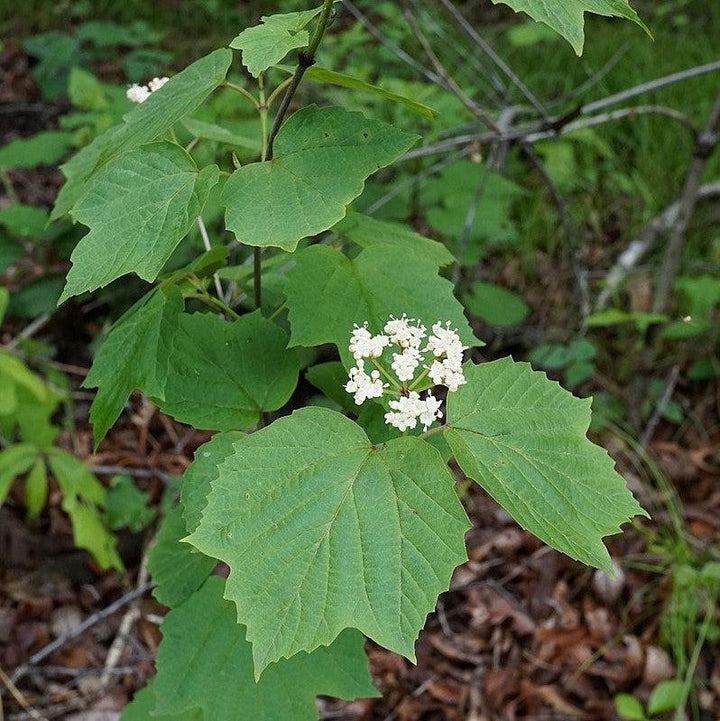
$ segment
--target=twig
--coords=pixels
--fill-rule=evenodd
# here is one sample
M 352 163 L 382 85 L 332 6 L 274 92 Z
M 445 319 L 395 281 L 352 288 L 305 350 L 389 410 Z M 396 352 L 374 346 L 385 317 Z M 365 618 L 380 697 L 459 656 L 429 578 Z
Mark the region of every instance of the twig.
M 720 71 L 720 60 L 681 71 L 650 81 L 646 82 L 594 102 L 582 106 L 582 114 L 586 115 L 637 96 L 641 94 L 708 73 Z
M 205 250 L 209 252 L 212 248 L 207 229 L 201 216 L 197 216 L 197 222 L 198 226 Z M 218 274 L 214 272 L 213 277 L 216 292 L 220 299 L 224 300 L 224 293 L 220 279 Z
M 9 350 L 14 350 L 20 343 L 23 340 L 33 336 L 38 331 L 45 326 L 52 316 L 50 313 L 44 313 L 36 318 L 29 324 L 14 338 L 5 346 Z
M 393 53 L 401 60 L 413 68 L 427 79 L 436 84 L 442 87 L 446 87 L 442 79 L 437 74 L 426 68 L 412 57 L 380 31 L 354 4 L 351 0 L 343 0 L 343 4 L 350 12 L 379 42 Z
M 171 474 L 155 469 L 133 468 L 109 465 L 94 465 L 92 464 L 87 466 L 91 472 L 102 475 L 127 475 L 139 478 L 158 478 L 168 485 L 172 480 Z
M 37 721 L 47 721 L 46 717 L 39 713 L 27 700 L 15 685 L 10 677 L 8 677 L 4 670 L 0 667 L 0 679 L 13 697 L 22 708 L 26 710 L 31 718 Z M 2 717 L 2 701 L 0 697 L 0 720 Z
M 147 582 L 142 586 L 129 591 L 108 606 L 93 614 L 72 629 L 44 647 L 34 654 L 23 664 L 12 673 L 11 681 L 15 683 L 27 674 L 32 667 L 37 665 L 43 660 L 54 653 L 68 642 L 76 638 L 90 628 L 119 610 L 136 599 L 142 596 L 155 586 L 154 582 Z
M 629 273 L 652 248 L 662 234 L 666 232 L 676 223 L 680 207 L 680 201 L 675 201 L 652 220 L 640 234 L 634 239 L 630 243 L 607 274 L 604 287 L 598 296 L 595 306 L 596 311 L 603 310 L 607 305 L 613 293 L 618 289 L 622 282 Z M 698 201 L 720 195 L 720 181 L 701 186 L 697 195 Z
M 546 118 L 548 113 L 542 104 L 509 66 L 494 50 L 465 18 L 455 6 L 451 0 L 440 0 L 444 6 L 456 21 L 458 25 L 465 33 L 492 61 L 520 91 L 541 117 Z
M 646 448 L 651 439 L 662 416 L 673 394 L 678 381 L 681 366 L 677 365 L 672 368 L 663 394 L 659 400 L 642 436 L 640 442 L 641 448 Z
M 720 125 L 720 95 L 719 93 L 703 130 L 699 135 L 693 152 L 693 156 L 679 201 L 679 207 L 676 221 L 672 228 L 666 251 L 664 262 L 658 281 L 652 310 L 657 313 L 663 313 L 668 305 L 675 279 L 679 270 L 682 252 L 690 220 L 697 202 L 698 194 L 707 162 L 720 141 L 717 133 Z
M 136 597 L 130 604 L 122 619 L 116 635 L 109 649 L 100 679 L 99 687 L 101 691 L 105 690 L 112 677 L 114 669 L 118 664 L 125 649 L 128 637 L 135 622 L 140 618 L 139 597 Z M 148 581 L 148 572 L 146 566 L 146 554 L 142 560 L 138 574 L 136 590 L 146 585 Z
M 315 55 L 327 27 L 333 7 L 334 0 L 324 0 L 321 12 L 312 37 L 308 46 L 299 53 L 298 64 L 290 84 L 287 89 L 277 113 L 268 139 L 266 156 L 266 160 L 273 160 L 274 142 L 286 115 L 295 94 L 307 69 L 315 64 Z

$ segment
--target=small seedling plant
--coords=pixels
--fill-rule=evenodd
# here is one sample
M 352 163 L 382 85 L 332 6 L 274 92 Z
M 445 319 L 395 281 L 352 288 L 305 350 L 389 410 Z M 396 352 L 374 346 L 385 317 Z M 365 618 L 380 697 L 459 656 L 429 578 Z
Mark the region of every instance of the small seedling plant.
M 123 719 L 314 719 L 317 694 L 349 699 L 375 695 L 363 649 L 365 637 L 413 661 L 415 639 L 458 565 L 466 560 L 464 535 L 471 525 L 455 492 L 449 457 L 527 529 L 556 549 L 586 564 L 611 571 L 611 560 L 602 540 L 642 511 L 605 451 L 587 440 L 591 401 L 578 399 L 527 365 L 508 358 L 476 364 L 472 352 L 480 346 L 443 271 L 454 259 L 442 244 L 349 210 L 370 175 L 398 159 L 420 140 L 408 127 L 396 127 L 334 105 L 296 107 L 303 78 L 380 95 L 426 116 L 432 112 L 413 101 L 317 64 L 316 52 L 337 8 L 327 0 L 319 8 L 268 17 L 176 75 L 128 89 L 137 107 L 63 166 L 66 179 L 52 216 L 70 215 L 90 229 L 75 248 L 61 303 L 133 273 L 153 285 L 115 324 L 96 356 L 85 386 L 98 389 L 90 413 L 97 445 L 116 421 L 132 391 L 140 390 L 175 420 L 218 433 L 198 451 L 183 479 L 181 503 L 165 518 L 149 558 L 157 599 L 169 607 L 157 660 L 157 674 L 126 709 Z M 227 128 L 194 117 L 209 96 L 221 88 L 254 107 L 260 119 L 259 157 L 252 162 L 200 163 L 202 141 L 239 143 Z M 624 0 L 560 3 L 552 14 L 544 1 L 509 3 L 556 28 L 580 51 L 584 10 L 638 19 Z M 172 254 L 197 227 L 207 248 L 185 267 L 163 272 Z M 213 203 L 220 206 L 232 244 L 212 242 L 202 217 Z M 302 369 L 325 400 L 302 408 L 292 400 Z M 229 76 L 235 50 L 252 81 Z M 219 560 L 230 568 L 227 580 L 211 573 Z M 297 52 L 297 65 L 288 72 L 280 63 Z M 249 311 L 240 291 L 246 287 L 256 309 Z M 194 135 L 186 146 L 179 142 L 180 131 Z

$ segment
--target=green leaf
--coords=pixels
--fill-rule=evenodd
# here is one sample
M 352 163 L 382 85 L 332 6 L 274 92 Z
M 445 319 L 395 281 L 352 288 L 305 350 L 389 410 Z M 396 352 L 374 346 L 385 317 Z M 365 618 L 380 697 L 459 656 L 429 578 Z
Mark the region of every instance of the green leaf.
M 260 143 L 257 139 L 239 135 L 225 128 L 212 123 L 193 118 L 186 118 L 181 122 L 187 130 L 194 136 L 200 139 L 204 139 L 230 145 L 246 148 L 259 153 L 261 148 Z
M 20 360 L 11 354 L 0 349 L 0 376 L 4 383 L 10 381 L 17 385 L 24 387 L 39 401 L 46 401 L 48 398 L 48 390 L 41 378 L 36 375 Z
M 113 530 L 118 530 L 122 528 L 128 528 L 132 531 L 139 532 L 152 521 L 155 515 L 154 509 L 148 506 L 150 498 L 148 493 L 139 489 L 131 476 L 116 476 L 112 480 L 107 496 L 106 504 L 107 520 L 108 526 Z
M 0 380 L 4 381 L 0 385 L 0 416 L 8 416 L 15 413 L 18 407 L 18 402 L 16 386 L 7 378 L 0 375 Z
M 5 288 L 0 288 L 0 326 L 2 325 L 8 305 L 10 300 L 10 296 L 9 291 Z
M 157 401 L 162 410 L 178 420 L 202 429 L 219 430 L 236 430 L 249 428 L 258 423 L 261 412 L 277 410 L 289 400 L 297 384 L 299 363 L 296 351 L 287 349 L 288 337 L 284 330 L 255 311 L 233 322 L 227 322 L 217 316 L 204 313 L 183 314 L 180 319 L 168 372 L 164 398 Z
M 210 191 L 219 179 L 219 170 L 215 164 L 199 170 L 191 156 L 181 147 L 169 142 L 146 145 L 108 164 L 94 176 L 91 189 L 71 212 L 74 218 L 90 227 L 90 231 L 78 244 L 70 257 L 73 263 L 60 302 L 74 295 L 102 287 L 123 275 L 133 272 L 149 282 L 155 280 L 171 254 L 201 213 Z
M 397 438 L 376 449 L 359 426 L 335 411 L 320 408 L 305 408 L 235 442 L 235 452 L 221 464 L 198 529 L 187 539 L 201 551 L 228 563 L 231 569 L 225 595 L 237 605 L 238 620 L 248 626 L 248 640 L 252 642 L 256 678 L 270 663 L 331 643 L 344 628 L 357 628 L 385 647 L 414 659 L 414 642 L 438 596 L 447 589 L 453 569 L 466 558 L 463 536 L 470 524 L 454 491 L 454 480 L 438 452 L 424 441 L 410 437 Z
M 629 694 L 622 693 L 616 695 L 614 700 L 615 704 L 615 708 L 618 714 L 623 721 L 646 721 L 642 703 L 636 698 Z
M 195 111 L 208 96 L 214 90 L 224 81 L 232 59 L 232 52 L 227 49 L 219 49 L 198 60 L 169 80 L 163 87 L 152 93 L 147 100 L 125 115 L 123 124 L 112 128 L 97 138 L 62 166 L 63 173 L 68 180 L 62 188 L 51 216 L 51 220 L 61 217 L 71 209 L 86 192 L 88 179 L 103 165 L 125 153 L 132 151 L 160 137 L 178 121 Z
M 25 481 L 25 503 L 27 511 L 27 522 L 30 526 L 35 524 L 45 506 L 48 495 L 48 487 L 47 472 L 45 462 L 43 458 L 37 458 Z
M 494 283 L 475 281 L 470 289 L 463 297 L 463 302 L 472 315 L 492 325 L 501 326 L 511 326 L 522 325 L 531 310 L 520 296 Z
M 420 255 L 436 263 L 438 267 L 443 267 L 451 264 L 455 259 L 442 243 L 428 239 L 417 233 L 405 224 L 379 220 L 350 210 L 345 217 L 333 227 L 333 230 L 363 248 L 379 245 L 385 245 L 400 249 L 414 257 Z
M 83 110 L 100 112 L 106 110 L 110 107 L 110 103 L 105 91 L 103 84 L 91 73 L 79 67 L 73 67 L 70 73 L 68 85 L 68 97 L 74 106 Z
M 501 3 L 509 6 L 517 12 L 524 12 L 538 22 L 542 22 L 552 28 L 567 40 L 573 47 L 577 55 L 582 55 L 584 41 L 584 13 L 589 12 L 605 16 L 622 17 L 633 21 L 648 31 L 636 13 L 630 6 L 627 0 L 492 0 L 496 4 Z
M 37 237 L 43 234 L 49 218 L 46 208 L 32 206 L 21 204 L 13 204 L 0 209 L 0 226 L 3 226 L 12 236 L 27 237 Z
M 650 715 L 662 714 L 684 704 L 686 696 L 685 687 L 685 682 L 681 679 L 673 679 L 671 680 L 661 681 L 658 685 L 653 688 L 648 701 L 647 710 Z
M 361 634 L 356 631 L 346 631 L 328 648 L 323 648 L 310 655 L 304 654 L 272 666 L 257 684 L 254 679 L 250 645 L 245 638 L 245 629 L 236 623 L 233 606 L 222 598 L 224 580 L 212 576 L 188 601 L 168 613 L 161 627 L 163 637 L 157 656 L 158 673 L 153 682 L 156 702 L 153 717 L 166 715 L 174 718 L 195 709 L 198 721 L 236 721 L 239 717 L 261 721 L 316 721 L 318 717 L 315 696 L 325 695 L 348 699 L 378 695 L 371 682 Z
M 195 531 L 199 525 L 211 488 L 211 482 L 218 477 L 218 467 L 226 458 L 234 452 L 234 443 L 242 438 L 244 434 L 240 432 L 231 431 L 224 433 L 218 433 L 208 442 L 197 449 L 193 462 L 185 472 L 183 476 L 181 497 L 186 528 L 188 533 Z
M 242 51 L 242 62 L 256 79 L 261 73 L 279 62 L 292 50 L 306 46 L 309 42 L 309 33 L 304 28 L 322 11 L 322 6 L 310 10 L 262 17 L 261 24 L 244 30 L 230 43 L 230 47 Z
M 187 536 L 182 506 L 175 506 L 163 520 L 158 531 L 154 544 L 149 551 L 147 565 L 153 579 L 158 584 L 152 593 L 160 603 L 171 608 L 177 607 L 193 594 L 209 576 L 216 564 L 215 560 L 198 552 L 187 543 L 180 542 Z
M 37 448 L 29 444 L 16 444 L 0 451 L 0 504 L 3 503 L 14 480 L 19 476 L 29 470 L 36 460 L 38 453 Z
M 311 346 L 335 342 L 346 365 L 353 362 L 347 349 L 353 325 L 368 321 L 370 332 L 379 333 L 391 314 L 400 317 L 403 313 L 423 321 L 427 327 L 438 321 L 450 321 L 452 326 L 458 329 L 463 342 L 469 346 L 482 345 L 474 336 L 463 313 L 462 306 L 453 295 L 453 283 L 437 275 L 437 262 L 422 256 L 409 255 L 402 249 L 380 244 L 365 249 L 352 261 L 332 247 L 316 245 L 296 253 L 296 265 L 289 273 L 286 291 L 291 329 L 291 345 Z
M 117 541 L 115 537 L 105 526 L 100 511 L 106 504 L 106 491 L 97 479 L 79 459 L 60 449 L 51 449 L 48 453 L 48 463 L 63 494 L 62 509 L 70 516 L 75 546 L 89 551 L 102 569 L 125 570 L 116 549 Z
M 4 233 L 0 232 L 0 273 L 3 272 L 24 255 L 23 248 L 8 238 Z
M 333 361 L 319 364 L 309 368 L 306 372 L 306 378 L 311 384 L 323 392 L 325 396 L 333 401 L 342 409 L 346 411 L 357 411 L 357 407 L 354 403 L 353 398 L 344 388 L 348 378 L 348 373 L 342 363 Z
M 275 246 L 293 252 L 300 239 L 317 234 L 331 227 L 345 216 L 347 204 L 362 193 L 365 179 L 377 170 L 391 163 L 415 142 L 416 137 L 382 122 L 365 118 L 362 114 L 335 107 L 321 108 L 309 106 L 299 111 L 283 124 L 275 143 L 273 161 L 249 164 L 239 169 L 228 179 L 223 192 L 223 202 L 227 206 L 226 225 L 242 243 L 257 246 Z
M 51 166 L 56 164 L 66 153 L 71 145 L 73 134 L 61 131 L 44 131 L 29 138 L 15 139 L 0 149 L 0 168 L 34 168 L 41 165 Z
M 349 89 L 373 94 L 381 97 L 386 100 L 400 104 L 430 120 L 435 120 L 436 112 L 431 108 L 416 101 L 355 77 L 318 66 L 312 66 L 306 70 L 304 77 L 309 80 L 320 83 L 326 83 Z
M 114 326 L 96 356 L 92 367 L 82 386 L 90 388 L 97 387 L 98 391 L 90 409 L 90 417 L 93 427 L 96 448 L 119 416 L 130 394 L 137 389 L 157 398 L 164 397 L 170 358 L 172 354 L 180 315 L 183 309 L 183 302 L 179 291 L 171 286 L 167 288 L 160 287 L 155 289 L 132 307 Z
M 620 532 L 620 525 L 636 515 L 646 515 L 615 470 L 613 461 L 604 449 L 590 442 L 586 436 L 590 421 L 590 399 L 578 399 L 527 365 L 505 358 L 489 363 L 464 365 L 467 384 L 449 396 L 447 414 L 449 427 L 445 435 L 462 470 L 481 485 L 523 527 L 551 546 L 575 559 L 610 572 L 613 566 L 602 540 L 604 536 Z
M 174 713 L 167 715 L 159 715 L 154 712 L 156 702 L 155 700 L 154 679 L 151 679 L 146 686 L 135 694 L 131 702 L 123 711 L 120 717 L 120 721 L 204 721 L 201 710 L 195 709 L 180 713 Z

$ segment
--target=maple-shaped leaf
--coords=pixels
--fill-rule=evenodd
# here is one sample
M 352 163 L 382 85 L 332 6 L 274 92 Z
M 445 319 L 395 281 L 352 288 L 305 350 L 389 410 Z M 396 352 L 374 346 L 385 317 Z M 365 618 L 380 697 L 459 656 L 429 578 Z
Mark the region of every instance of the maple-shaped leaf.
M 454 491 L 454 480 L 437 449 L 414 437 L 397 438 L 375 448 L 358 425 L 335 411 L 305 407 L 234 443 L 235 452 L 220 465 L 198 528 L 187 539 L 202 552 L 226 562 L 231 568 L 225 595 L 236 603 L 238 620 L 248 626 L 247 638 L 252 643 L 256 677 L 271 663 L 332 643 L 344 628 L 357 628 L 385 647 L 414 659 L 414 642 L 438 596 L 447 589 L 453 569 L 466 559 L 464 535 L 470 524 Z
M 154 281 L 179 243 L 187 234 L 201 213 L 210 192 L 219 179 L 219 171 L 215 164 L 199 170 L 191 156 L 181 147 L 168 141 L 146 145 L 107 164 L 95 175 L 90 189 L 73 209 L 72 216 L 89 227 L 91 231 L 81 239 L 71 255 L 72 264 L 59 304 L 74 295 L 99 288 L 128 273 L 135 273 L 147 281 Z
M 309 32 L 304 28 L 322 11 L 322 6 L 310 10 L 262 17 L 261 24 L 245 29 L 230 43 L 230 47 L 242 51 L 242 62 L 256 79 L 261 73 L 279 62 L 292 50 L 306 46 L 309 42 Z
M 568 40 L 578 55 L 582 54 L 584 42 L 584 14 L 587 12 L 605 16 L 621 17 L 635 22 L 647 31 L 647 29 L 627 0 L 492 0 L 496 4 L 501 3 L 509 6 L 517 12 L 524 12 L 537 21 L 544 23 Z
M 417 137 L 385 123 L 369 119 L 357 112 L 351 112 L 338 107 L 319 108 L 313 105 L 301 109 L 284 123 L 275 141 L 273 161 L 248 164 L 236 170 L 226 183 L 223 192 L 223 201 L 226 206 L 226 225 L 242 243 L 257 246 L 275 246 L 292 252 L 302 238 L 315 235 L 331 227 L 345 215 L 347 204 L 362 193 L 365 179 L 380 168 L 388 165 L 413 145 Z
M 629 491 L 606 450 L 592 443 L 586 436 L 591 416 L 591 399 L 579 399 L 528 365 L 506 358 L 476 366 L 467 362 L 464 367 L 467 383 L 456 392 L 449 394 L 447 415 L 449 428 L 445 436 L 462 470 L 481 485 L 520 525 L 554 548 L 582 562 L 610 571 L 613 565 L 601 538 L 620 532 L 620 526 L 636 515 L 647 515 Z
M 442 257 L 432 249 L 426 253 L 421 246 L 410 254 L 405 247 L 380 243 L 369 246 L 353 259 L 328 246 L 315 245 L 296 253 L 295 266 L 289 271 L 286 291 L 291 331 L 291 345 L 312 346 L 328 343 L 335 343 L 346 365 L 354 364 L 348 345 L 354 324 L 361 325 L 367 321 L 370 332 L 379 333 L 391 315 L 401 317 L 405 312 L 409 317 L 419 319 L 429 328 L 435 323 L 448 321 L 457 329 L 464 344 L 468 346 L 483 345 L 474 336 L 459 301 L 453 296 L 453 283 L 437 274 Z
M 98 387 L 90 412 L 96 447 L 119 416 L 130 394 L 137 389 L 157 398 L 164 398 L 168 370 L 183 304 L 182 296 L 177 288 L 160 286 L 152 291 L 138 302 L 116 322 L 97 354 L 83 386 L 87 388 Z

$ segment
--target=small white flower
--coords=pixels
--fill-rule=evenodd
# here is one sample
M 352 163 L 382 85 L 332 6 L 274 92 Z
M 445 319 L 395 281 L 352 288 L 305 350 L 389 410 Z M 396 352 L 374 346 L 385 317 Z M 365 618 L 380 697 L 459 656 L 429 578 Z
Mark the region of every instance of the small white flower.
M 170 79 L 167 77 L 161 77 L 163 78 L 154 77 L 148 84 L 150 92 L 154 92 L 162 87 Z
M 458 333 L 454 330 L 450 330 L 448 321 L 443 328 L 442 322 L 435 323 L 432 327 L 433 334 L 429 337 L 426 349 L 432 351 L 436 358 L 442 355 L 461 358 L 463 351 L 467 349 L 463 346 Z
M 429 392 L 424 401 L 424 408 L 418 417 L 420 422 L 423 426 L 424 430 L 427 431 L 434 421 L 442 419 L 443 415 L 440 409 L 442 402 L 433 396 L 432 392 Z
M 399 354 L 393 352 L 393 360 L 391 366 L 398 379 L 403 382 L 413 380 L 417 368 L 420 363 L 421 357 L 421 352 L 416 348 L 411 346 L 406 348 Z
M 415 319 L 408 319 L 405 314 L 398 320 L 392 316 L 385 326 L 384 331 L 389 337 L 389 341 L 403 348 L 419 348 L 421 341 L 426 335 L 426 330 L 425 326 L 418 322 L 415 326 Z
M 351 369 L 349 373 L 349 380 L 344 387 L 348 393 L 354 394 L 354 400 L 357 405 L 361 405 L 366 399 L 381 397 L 387 384 L 383 384 L 378 370 L 373 370 L 370 375 L 366 374 L 363 368 L 358 366 Z
M 133 84 L 127 89 L 126 94 L 127 99 L 131 101 L 131 102 L 140 103 L 144 102 L 150 95 L 150 89 L 146 86 L 142 86 L 137 84 Z
M 151 93 L 161 88 L 169 79 L 168 77 L 163 77 L 161 78 L 155 77 L 146 85 L 133 84 L 126 90 L 126 96 L 131 102 L 140 103 L 144 102 L 149 97 Z
M 384 335 L 378 335 L 374 336 L 367 330 L 367 322 L 361 327 L 356 326 L 352 333 L 349 349 L 357 361 L 367 358 L 376 358 L 382 355 L 383 349 L 389 345 L 389 338 Z

